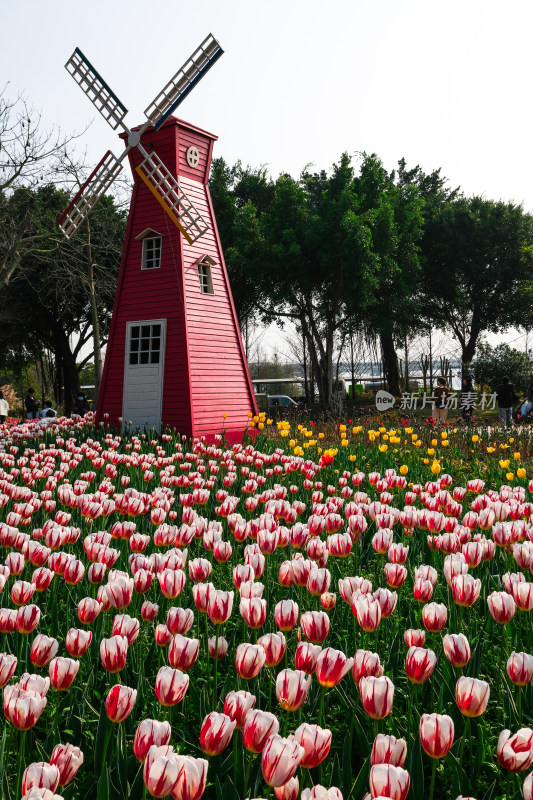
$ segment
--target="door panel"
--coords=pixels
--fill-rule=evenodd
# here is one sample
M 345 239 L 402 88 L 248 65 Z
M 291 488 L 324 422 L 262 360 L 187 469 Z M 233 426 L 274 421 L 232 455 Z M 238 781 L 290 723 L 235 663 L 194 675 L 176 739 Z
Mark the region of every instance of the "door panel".
M 123 402 L 123 427 L 160 430 L 164 371 L 166 332 L 166 319 L 127 322 Z

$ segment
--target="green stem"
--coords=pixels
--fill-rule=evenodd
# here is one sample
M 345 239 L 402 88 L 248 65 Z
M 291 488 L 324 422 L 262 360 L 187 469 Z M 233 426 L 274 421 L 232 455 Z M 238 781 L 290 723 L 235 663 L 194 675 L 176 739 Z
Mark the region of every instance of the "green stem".
M 459 761 L 460 771 L 463 767 L 463 761 L 464 749 L 466 741 L 470 736 L 470 718 L 466 716 L 464 725 L 463 734 L 461 740 L 459 756 Z
M 22 776 L 22 772 L 25 759 L 25 742 L 27 730 L 21 731 L 21 739 L 19 755 L 18 764 L 17 780 L 17 784 L 16 799 L 21 797 Z
M 217 624 L 216 629 L 215 652 L 215 656 L 214 663 L 215 661 L 214 678 L 214 686 L 212 706 L 212 710 L 214 711 L 216 707 L 217 699 L 217 688 L 218 666 L 218 653 L 219 631 L 219 627 Z
M 433 758 L 432 761 L 432 766 L 431 779 L 429 796 L 429 800 L 433 800 L 435 782 L 436 772 L 437 760 Z

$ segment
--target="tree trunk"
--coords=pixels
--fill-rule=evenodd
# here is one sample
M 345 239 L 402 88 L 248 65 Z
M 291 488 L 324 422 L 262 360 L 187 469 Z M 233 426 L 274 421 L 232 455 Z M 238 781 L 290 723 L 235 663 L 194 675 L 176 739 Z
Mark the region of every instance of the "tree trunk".
M 72 412 L 73 404 L 75 398 L 80 391 L 80 382 L 76 362 L 71 350 L 68 338 L 62 329 L 57 328 L 53 330 L 54 348 L 56 353 L 56 357 L 61 366 L 61 372 L 63 377 L 64 395 L 64 409 L 67 416 Z
M 88 231 L 87 258 L 88 256 L 88 278 L 90 301 L 92 330 L 93 330 L 94 367 L 95 383 L 95 398 L 98 399 L 102 375 L 102 359 L 100 337 L 100 323 L 96 298 L 96 290 L 94 278 L 94 268 L 92 256 L 91 234 L 89 226 Z M 87 225 L 91 225 L 88 220 Z
M 380 339 L 382 350 L 385 376 L 390 393 L 396 396 L 401 395 L 400 380 L 397 356 L 392 335 L 387 334 L 380 334 Z

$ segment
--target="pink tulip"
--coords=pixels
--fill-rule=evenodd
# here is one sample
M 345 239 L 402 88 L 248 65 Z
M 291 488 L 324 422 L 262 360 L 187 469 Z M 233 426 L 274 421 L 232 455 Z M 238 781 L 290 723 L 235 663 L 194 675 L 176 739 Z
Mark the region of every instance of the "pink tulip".
M 217 658 L 220 659 L 225 657 L 227 653 L 228 649 L 228 643 L 224 636 L 218 636 L 218 651 Z M 208 639 L 208 650 L 210 658 L 214 658 L 217 650 L 217 640 L 216 636 L 213 636 Z
M 284 669 L 276 676 L 276 694 L 279 704 L 287 711 L 294 711 L 301 708 L 307 697 L 311 684 L 312 678 L 302 671 L 298 670 Z
M 159 669 L 156 677 L 155 690 L 158 701 L 164 706 L 172 706 L 182 701 L 187 691 L 189 684 L 189 676 L 178 669 L 173 669 L 172 667 L 164 666 Z
M 30 650 L 30 658 L 33 664 L 38 668 L 46 666 L 55 656 L 59 647 L 58 641 L 54 638 L 49 637 L 44 634 L 38 634 L 33 641 Z
M 463 676 L 458 679 L 456 686 L 455 695 L 457 704 L 462 714 L 468 717 L 477 717 L 485 712 L 487 706 L 490 694 L 490 688 L 488 682 L 469 677 Z
M 400 767 L 404 766 L 407 753 L 407 746 L 406 742 L 403 738 L 399 739 L 391 735 L 378 734 L 374 741 L 371 753 L 371 764 L 389 763 Z
M 330 625 L 330 621 L 328 615 L 323 611 L 307 611 L 301 615 L 300 622 L 303 633 L 307 640 L 315 644 L 322 644 L 329 633 Z
M 17 666 L 17 660 L 16 656 L 5 653 L 0 653 L 0 688 L 2 688 L 6 685 L 13 675 Z
M 86 653 L 90 646 L 92 639 L 92 631 L 88 631 L 81 629 L 76 629 L 70 628 L 67 633 L 65 640 L 65 644 L 67 651 L 71 657 L 78 658 L 82 657 Z
M 285 784 L 280 787 L 274 787 L 274 793 L 277 800 L 297 800 L 299 792 L 299 781 L 296 775 Z
M 504 592 L 499 592 L 495 591 L 490 594 L 487 599 L 487 604 L 491 615 L 496 622 L 500 624 L 507 624 L 514 616 L 516 612 L 516 604 L 511 594 Z
M 131 713 L 135 704 L 137 696 L 137 691 L 127 686 L 117 684 L 112 687 L 107 696 L 105 703 L 106 712 L 108 717 L 112 722 L 119 723 L 124 721 Z
M 250 711 L 246 716 L 242 730 L 242 734 L 244 747 L 254 753 L 262 752 L 269 737 L 279 732 L 279 722 L 274 714 L 256 709 Z
M 17 631 L 22 634 L 30 634 L 38 625 L 40 620 L 41 612 L 38 606 L 31 604 L 19 608 L 16 615 L 15 624 Z
M 40 788 L 49 790 L 54 793 L 59 783 L 60 775 L 58 767 L 48 762 L 34 762 L 27 767 L 23 775 L 21 791 L 22 795 L 26 794 L 33 788 Z
M 371 676 L 380 678 L 383 674 L 383 668 L 380 663 L 379 654 L 369 651 L 358 649 L 355 654 L 352 671 L 353 680 L 358 687 L 362 678 Z
M 295 601 L 288 599 L 280 601 L 275 607 L 274 612 L 275 623 L 278 629 L 284 632 L 291 630 L 297 625 L 299 613 L 299 609 L 298 605 Z
M 322 651 L 322 648 L 318 645 L 306 642 L 299 642 L 296 649 L 295 658 L 295 668 L 301 670 L 309 674 L 314 673 L 318 657 Z
M 420 647 L 424 647 L 426 635 L 426 633 L 424 630 L 416 629 L 407 629 L 404 633 L 404 642 L 408 648 L 415 646 Z
M 265 623 L 267 609 L 266 600 L 256 597 L 250 598 L 241 598 L 239 606 L 239 611 L 246 625 L 254 629 L 260 628 Z
M 262 647 L 265 651 L 266 658 L 264 666 L 271 667 L 277 666 L 281 661 L 284 655 L 286 648 L 286 642 L 284 634 L 281 632 L 276 633 L 271 633 L 263 635 L 257 640 L 257 644 Z
M 471 649 L 467 638 L 462 634 L 448 634 L 443 637 L 443 646 L 445 654 L 449 662 L 456 668 L 462 668 L 468 663 L 471 657 Z
M 205 717 L 200 730 L 200 744 L 205 753 L 211 756 L 219 754 L 224 751 L 229 744 L 237 723 L 224 713 L 212 712 Z
M 170 724 L 166 721 L 158 721 L 150 719 L 144 719 L 138 726 L 135 735 L 133 747 L 136 758 L 140 761 L 144 763 L 149 750 L 153 745 L 160 746 L 167 745 L 170 739 L 171 731 Z
M 102 639 L 100 643 L 100 656 L 102 665 L 107 672 L 116 673 L 124 669 L 126 662 L 128 647 L 128 641 L 126 636 L 121 636 L 115 635 L 108 639 Z
M 207 611 L 210 621 L 216 624 L 222 624 L 228 620 L 231 615 L 232 611 L 234 595 L 233 591 L 226 592 L 221 590 L 214 589 L 209 592 L 207 602 Z M 200 586 L 200 583 L 195 586 Z
M 178 780 L 171 792 L 171 794 L 174 800 L 200 800 L 205 790 L 208 767 L 208 762 L 206 759 L 196 758 L 189 756 L 181 755 L 177 757 L 178 765 Z
M 194 614 L 192 610 L 188 608 L 175 607 L 171 607 L 167 613 L 166 623 L 167 627 L 171 633 L 185 635 L 191 629 L 194 622 Z
M 80 662 L 71 658 L 61 657 L 56 657 L 49 663 L 49 675 L 51 683 L 54 689 L 59 690 L 66 690 L 71 686 L 80 668 Z
M 143 779 L 147 790 L 152 796 L 160 798 L 167 796 L 173 789 L 177 782 L 179 770 L 177 756 L 168 745 L 162 746 L 152 745 L 148 752 L 143 769 Z
M 189 638 L 177 633 L 170 642 L 168 653 L 168 658 L 171 666 L 175 669 L 183 670 L 187 671 L 193 666 L 197 659 L 199 651 L 200 643 L 198 639 Z
M 394 692 L 394 685 L 390 679 L 386 676 L 376 677 L 370 676 L 361 678 L 359 685 L 360 694 L 363 707 L 366 713 L 373 719 L 381 719 L 391 713 L 393 704 Z
M 322 650 L 317 659 L 315 673 L 318 681 L 322 686 L 329 687 L 337 685 L 352 667 L 354 660 L 353 658 L 347 658 L 343 652 L 330 647 Z
M 47 704 L 46 698 L 31 690 L 26 690 L 16 685 L 9 685 L 4 688 L 4 712 L 6 719 L 14 725 L 18 730 L 27 730 L 33 727 L 38 720 Z
M 389 798 L 392 800 L 405 800 L 409 789 L 410 781 L 410 777 L 408 772 L 402 768 L 389 764 L 376 764 L 371 767 L 370 774 L 370 787 L 371 793 L 374 798 L 381 796 Z
M 533 763 L 533 731 L 529 728 L 522 728 L 516 733 L 512 735 L 509 730 L 503 730 L 500 734 L 497 747 L 497 756 L 500 766 L 510 772 L 520 772 L 529 769 Z
M 232 691 L 227 694 L 224 703 L 224 713 L 233 721 L 235 721 L 237 729 L 242 729 L 246 718 L 255 705 L 256 699 L 255 695 L 243 690 Z
M 301 746 L 304 750 L 304 755 L 300 763 L 300 768 L 313 768 L 319 765 L 327 756 L 331 747 L 332 733 L 329 729 L 324 729 L 314 724 L 302 723 L 296 730 L 294 734 L 294 738 Z
M 304 749 L 297 743 L 293 737 L 285 739 L 276 733 L 268 738 L 262 752 L 261 764 L 264 781 L 270 786 L 274 787 L 286 784 L 293 776 L 300 762 L 303 758 L 305 754 Z
M 523 652 L 517 653 L 513 651 L 507 662 L 506 668 L 510 679 L 515 685 L 524 686 L 530 683 L 533 678 L 533 655 Z
M 430 714 L 423 714 L 420 720 L 420 737 L 423 748 L 428 755 L 433 758 L 442 758 L 446 756 L 452 746 L 454 738 L 454 726 L 453 721 L 448 715 Z
M 422 615 L 424 626 L 431 632 L 437 632 L 442 630 L 446 623 L 447 619 L 447 609 L 445 605 L 432 602 L 425 605 L 422 610 Z
M 266 654 L 264 649 L 259 645 L 255 645 L 247 643 L 240 643 L 235 652 L 235 667 L 240 677 L 249 680 L 257 676 L 264 664 L 266 659 Z
M 128 642 L 128 646 L 132 645 L 138 637 L 140 632 L 140 624 L 138 619 L 132 617 L 127 614 L 120 614 L 113 617 L 111 636 L 125 636 Z
M 77 747 L 67 743 L 55 745 L 50 758 L 50 763 L 54 765 L 58 768 L 60 776 L 59 781 L 59 786 L 65 786 L 73 780 L 84 760 L 83 752 Z

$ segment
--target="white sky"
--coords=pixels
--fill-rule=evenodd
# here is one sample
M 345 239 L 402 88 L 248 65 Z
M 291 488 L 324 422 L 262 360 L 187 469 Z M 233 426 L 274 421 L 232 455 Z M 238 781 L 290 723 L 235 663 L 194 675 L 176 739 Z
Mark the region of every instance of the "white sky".
M 528 0 L 373 0 L 273 0 L 261 4 L 252 0 L 128 0 L 95 0 L 83 4 L 65 0 L 2 2 L 1 7 L 0 87 L 8 81 L 8 95 L 23 93 L 42 114 L 46 126 L 59 125 L 65 132 L 78 131 L 93 121 L 80 143 L 94 166 L 107 149 L 122 152 L 116 136 L 63 67 L 77 45 L 130 110 L 126 121 L 131 127 L 144 121 L 143 110 L 210 31 L 220 42 L 226 53 L 178 109 L 179 116 L 220 136 L 214 152 L 232 163 L 238 159 L 253 166 L 266 165 L 275 177 L 283 170 L 296 176 L 308 162 L 327 170 L 344 150 L 376 152 L 390 170 L 403 155 L 411 167 L 419 163 L 426 171 L 440 167 L 452 186 L 460 185 L 465 193 L 518 202 L 533 212 L 532 108 L 531 103 L 533 4 Z
M 94 120 L 82 141 L 95 165 L 107 149 L 121 152 L 117 138 L 62 66 L 78 45 L 130 110 L 127 120 L 131 126 L 143 122 L 143 110 L 209 32 L 219 40 L 226 53 L 178 109 L 182 117 L 219 135 L 215 153 L 232 163 L 238 158 L 254 166 L 267 164 L 274 176 L 285 170 L 297 176 L 307 162 L 326 169 L 346 150 L 376 152 L 390 170 L 403 155 L 411 166 L 419 163 L 427 170 L 440 166 L 452 185 L 461 185 L 466 193 L 523 202 L 526 210 L 533 210 L 533 159 L 531 155 L 531 103 L 533 4 L 528 0 L 440 0 L 328 0 L 273 0 L 261 4 L 252 0 L 128 0 L 95 0 L 83 4 L 64 0 L 5 2 L 1 4 L 0 84 L 8 80 L 10 93 L 23 92 L 43 114 L 46 124 L 56 124 L 66 131 L 79 130 Z

